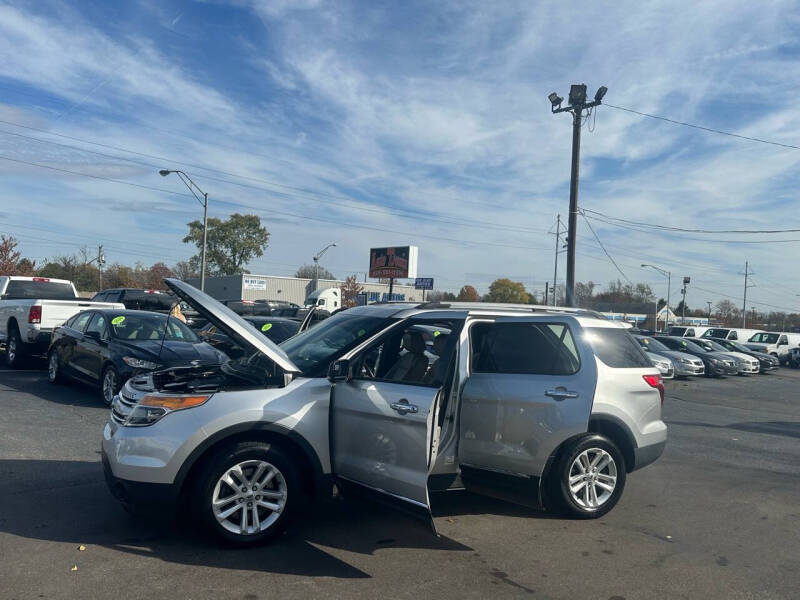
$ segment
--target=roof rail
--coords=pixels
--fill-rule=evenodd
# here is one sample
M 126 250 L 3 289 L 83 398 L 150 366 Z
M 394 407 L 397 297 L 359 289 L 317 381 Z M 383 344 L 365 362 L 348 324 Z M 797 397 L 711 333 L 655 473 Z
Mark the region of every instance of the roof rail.
M 417 308 L 426 310 L 439 309 L 489 310 L 505 310 L 525 312 L 556 313 L 566 313 L 590 316 L 607 320 L 605 316 L 595 310 L 576 307 L 568 307 L 544 305 L 521 304 L 507 303 L 500 303 L 444 301 L 422 303 Z

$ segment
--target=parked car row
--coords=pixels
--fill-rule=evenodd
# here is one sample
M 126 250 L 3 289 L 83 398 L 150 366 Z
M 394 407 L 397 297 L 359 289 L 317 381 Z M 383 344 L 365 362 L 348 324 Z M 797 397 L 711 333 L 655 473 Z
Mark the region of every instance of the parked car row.
M 780 364 L 794 366 L 798 363 L 791 359 L 794 349 L 800 347 L 800 333 L 794 332 L 768 332 L 760 330 L 740 328 L 720 328 L 689 326 L 670 326 L 664 335 L 675 337 L 690 338 L 694 340 L 701 339 L 709 339 L 723 346 L 730 351 L 742 353 L 746 350 L 769 355 L 777 358 Z M 723 341 L 738 344 L 736 348 L 722 344 Z

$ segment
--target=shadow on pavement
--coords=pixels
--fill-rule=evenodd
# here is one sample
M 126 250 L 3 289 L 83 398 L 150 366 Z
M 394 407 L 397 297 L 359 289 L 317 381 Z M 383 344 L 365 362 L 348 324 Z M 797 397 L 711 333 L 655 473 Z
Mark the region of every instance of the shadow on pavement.
M 28 539 L 100 546 L 132 555 L 154 557 L 172 563 L 230 569 L 340 578 L 363 578 L 371 576 L 317 546 L 321 546 L 368 555 L 389 547 L 468 551 L 473 549 L 446 537 L 433 535 L 425 523 L 371 503 L 350 499 L 312 505 L 305 513 L 297 515 L 288 533 L 274 540 L 270 545 L 243 550 L 220 547 L 202 535 L 188 520 L 165 514 L 150 518 L 134 518 L 127 514 L 107 490 L 99 461 L 0 460 L 0 532 Z M 514 514 L 536 517 L 544 514 L 494 500 L 457 492 L 439 496 L 435 510 L 436 516 L 464 514 Z
M 800 438 L 800 422 L 775 421 L 761 422 L 747 422 L 735 423 L 727 425 L 720 425 L 698 422 L 692 422 L 676 421 L 670 420 L 667 424 L 695 427 L 704 427 L 720 429 L 729 429 L 753 433 L 758 433 L 795 438 Z

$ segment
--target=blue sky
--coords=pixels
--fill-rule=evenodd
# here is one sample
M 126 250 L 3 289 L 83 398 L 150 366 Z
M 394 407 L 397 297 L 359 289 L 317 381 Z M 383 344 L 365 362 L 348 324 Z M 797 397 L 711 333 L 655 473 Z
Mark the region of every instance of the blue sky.
M 420 246 L 420 275 L 433 276 L 442 290 L 472 284 L 482 291 L 498 276 L 509 276 L 540 292 L 553 275 L 554 218 L 567 213 L 571 124 L 567 115 L 551 115 L 546 95 L 554 90 L 565 96 L 571 82 L 608 86 L 607 103 L 788 144 L 800 143 L 800 114 L 794 93 L 800 74 L 797 3 L 681 3 L 588 3 L 578 8 L 561 3 L 505 2 L 328 2 L 314 1 L 146 2 L 4 2 L 0 7 L 0 228 L 20 238 L 24 254 L 40 259 L 103 242 L 109 261 L 174 264 L 192 253 L 180 240 L 188 223 L 202 212 L 177 179 L 159 177 L 157 168 L 183 168 L 209 193 L 212 216 L 255 211 L 271 232 L 270 248 L 249 267 L 255 273 L 288 275 L 329 242 L 338 242 L 323 261 L 338 276 L 366 271 L 368 247 L 410 243 Z M 584 207 L 631 220 L 707 229 L 774 229 L 800 226 L 795 206 L 800 151 L 720 136 L 601 107 L 583 132 L 580 203 Z M 745 259 L 756 273 L 749 295 L 760 309 L 800 310 L 799 242 L 741 245 L 723 240 L 800 239 L 800 233 L 775 236 L 711 236 L 645 233 L 594 222 L 595 231 L 630 280 L 650 282 L 659 296 L 667 293 L 663 278 L 638 266 L 647 261 L 693 279 L 686 299 L 695 308 L 726 297 L 739 301 Z M 579 228 L 577 278 L 601 283 L 620 277 L 582 220 Z

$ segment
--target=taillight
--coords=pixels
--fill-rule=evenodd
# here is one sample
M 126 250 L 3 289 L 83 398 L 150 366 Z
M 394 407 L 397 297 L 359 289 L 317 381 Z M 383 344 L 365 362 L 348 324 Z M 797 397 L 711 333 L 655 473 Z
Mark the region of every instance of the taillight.
M 656 375 L 643 375 L 643 378 L 649 386 L 653 388 L 658 389 L 660 396 L 661 404 L 663 405 L 665 393 L 664 387 L 661 375 L 660 374 Z
M 41 323 L 41 306 L 35 305 L 30 307 L 28 318 L 28 323 L 37 324 Z

